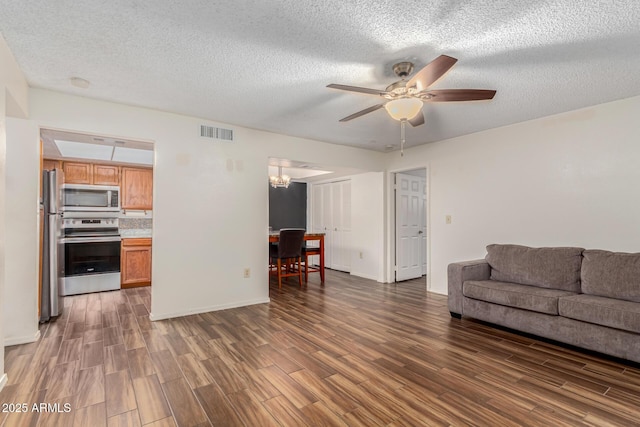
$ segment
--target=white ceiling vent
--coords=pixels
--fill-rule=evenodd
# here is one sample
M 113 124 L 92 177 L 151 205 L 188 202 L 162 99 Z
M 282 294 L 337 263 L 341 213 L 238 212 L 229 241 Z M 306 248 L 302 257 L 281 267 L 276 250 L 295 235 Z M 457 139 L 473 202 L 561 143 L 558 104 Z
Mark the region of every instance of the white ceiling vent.
M 233 141 L 233 130 L 203 125 L 200 125 L 200 136 L 202 137 L 218 139 L 230 141 Z

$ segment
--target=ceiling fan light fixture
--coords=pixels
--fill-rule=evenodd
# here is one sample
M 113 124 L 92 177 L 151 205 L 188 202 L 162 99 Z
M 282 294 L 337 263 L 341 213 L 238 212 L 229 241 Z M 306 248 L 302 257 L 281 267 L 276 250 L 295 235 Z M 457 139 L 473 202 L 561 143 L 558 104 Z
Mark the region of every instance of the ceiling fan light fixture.
M 421 110 L 423 103 L 420 99 L 414 98 L 400 98 L 387 102 L 384 106 L 387 111 L 392 118 L 399 121 L 405 120 L 409 120 L 415 117 Z

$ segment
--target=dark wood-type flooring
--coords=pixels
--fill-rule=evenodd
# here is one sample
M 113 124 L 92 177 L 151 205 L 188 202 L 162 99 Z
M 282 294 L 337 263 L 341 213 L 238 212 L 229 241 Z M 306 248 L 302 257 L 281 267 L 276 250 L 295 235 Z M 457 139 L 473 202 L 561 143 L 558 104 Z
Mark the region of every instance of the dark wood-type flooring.
M 326 286 L 320 287 L 316 273 L 302 290 L 291 278 L 280 290 L 271 283 L 271 303 L 154 322 L 149 322 L 150 289 L 140 288 L 66 298 L 64 315 L 54 323 L 41 325 L 42 338 L 36 343 L 6 348 L 5 367 L 10 380 L 0 395 L 0 403 L 46 403 L 53 409 L 60 404 L 61 412 L 0 412 L 1 426 L 269 426 L 338 425 L 361 426 L 481 425 L 492 426 L 524 425 L 543 426 L 609 425 L 626 426 L 640 424 L 640 369 L 636 366 L 558 346 L 491 327 L 472 320 L 450 318 L 445 297 L 424 292 L 424 280 L 385 285 L 328 270 Z M 64 412 L 63 404 L 70 404 L 71 412 Z

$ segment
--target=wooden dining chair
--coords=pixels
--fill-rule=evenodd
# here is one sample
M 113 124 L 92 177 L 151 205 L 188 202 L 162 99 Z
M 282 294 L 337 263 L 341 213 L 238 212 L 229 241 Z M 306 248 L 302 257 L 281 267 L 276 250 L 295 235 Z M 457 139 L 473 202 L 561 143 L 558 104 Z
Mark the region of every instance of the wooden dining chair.
M 306 284 L 308 281 L 308 277 L 309 273 L 316 272 L 321 272 L 320 266 L 310 264 L 310 256 L 320 256 L 320 247 L 310 246 L 304 245 L 302 249 L 302 257 L 304 265 L 303 266 L 304 270 L 305 282 Z
M 302 270 L 301 266 L 302 246 L 306 229 L 281 229 L 279 233 L 279 241 L 277 246 L 270 245 L 270 263 L 276 267 L 276 271 L 279 289 L 282 286 L 282 277 L 287 277 L 298 276 L 300 287 L 302 287 Z M 294 268 L 290 268 L 293 264 Z

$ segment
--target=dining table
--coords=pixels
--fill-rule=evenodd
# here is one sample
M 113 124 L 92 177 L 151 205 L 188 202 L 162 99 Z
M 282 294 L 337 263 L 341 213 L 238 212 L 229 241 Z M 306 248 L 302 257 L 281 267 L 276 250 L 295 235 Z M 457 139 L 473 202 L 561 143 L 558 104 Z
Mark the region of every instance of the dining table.
M 304 236 L 304 241 L 319 241 L 319 268 L 321 283 L 324 283 L 325 279 L 325 268 L 324 245 L 325 233 L 307 232 Z M 279 241 L 279 231 L 269 231 L 269 243 L 274 243 Z

